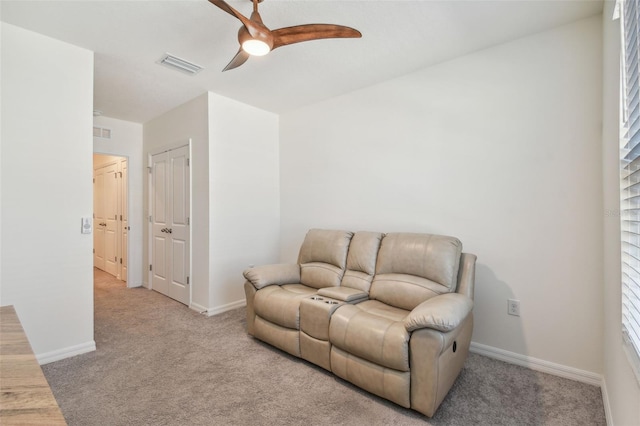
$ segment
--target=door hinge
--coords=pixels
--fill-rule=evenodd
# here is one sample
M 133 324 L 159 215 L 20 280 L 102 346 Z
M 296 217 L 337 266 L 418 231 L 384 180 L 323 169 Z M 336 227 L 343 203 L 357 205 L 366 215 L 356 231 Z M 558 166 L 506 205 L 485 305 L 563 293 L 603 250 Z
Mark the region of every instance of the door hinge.
M 190 166 L 190 160 L 188 157 L 186 160 L 186 165 L 189 166 Z
M 95 249 L 93 249 L 93 253 L 95 254 Z
M 190 219 L 188 216 L 186 219 L 186 225 L 190 225 Z
M 120 215 L 120 219 L 118 220 L 122 221 L 122 215 Z
M 118 263 L 118 259 L 116 255 L 114 258 L 114 262 L 117 263 Z
M 122 264 L 123 262 L 122 263 L 122 258 L 120 258 L 120 262 L 118 263 Z
M 152 173 L 152 166 L 147 166 L 148 172 L 148 173 Z
M 120 176 L 121 179 L 123 176 L 122 172 L 118 172 Z
M 114 172 L 114 178 L 117 179 L 118 175 L 117 177 L 117 172 Z
M 149 267 L 149 271 L 152 271 L 152 264 L 150 264 Z
M 152 221 L 152 217 L 150 214 L 149 219 L 150 224 Z
M 95 178 L 93 178 L 93 183 L 95 183 Z
M 189 276 L 187 276 L 186 279 L 186 283 L 189 284 Z

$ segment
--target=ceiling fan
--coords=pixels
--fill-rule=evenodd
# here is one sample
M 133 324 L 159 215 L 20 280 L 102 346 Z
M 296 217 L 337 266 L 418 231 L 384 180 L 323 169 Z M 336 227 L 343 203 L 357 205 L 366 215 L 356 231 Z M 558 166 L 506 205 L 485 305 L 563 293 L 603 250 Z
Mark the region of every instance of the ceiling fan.
M 263 0 L 253 0 L 253 11 L 249 19 L 222 0 L 208 0 L 213 4 L 241 21 L 243 25 L 239 30 L 238 37 L 240 48 L 235 56 L 223 71 L 234 69 L 245 63 L 250 56 L 262 56 L 279 47 L 301 42 L 329 38 L 358 38 L 362 36 L 359 31 L 349 27 L 329 24 L 311 24 L 288 27 L 273 30 L 269 30 L 263 23 L 258 10 L 258 3 Z

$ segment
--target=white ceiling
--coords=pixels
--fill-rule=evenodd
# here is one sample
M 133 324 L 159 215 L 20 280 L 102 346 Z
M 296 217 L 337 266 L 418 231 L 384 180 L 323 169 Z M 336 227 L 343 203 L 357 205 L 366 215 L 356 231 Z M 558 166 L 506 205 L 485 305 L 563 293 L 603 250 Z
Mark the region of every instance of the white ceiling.
M 351 26 L 363 32 L 363 39 L 322 40 L 282 47 L 264 57 L 253 58 L 236 70 L 220 72 L 237 52 L 237 31 L 241 23 L 205 0 L 142 1 L 138 0 L 64 1 L 17 1 L 1 0 L 0 5 L 0 20 L 95 51 L 95 88 L 94 107 L 110 117 L 143 123 L 209 90 L 263 109 L 279 113 L 358 89 L 475 51 L 600 13 L 603 0 L 513 0 L 383 1 L 361 0 L 267 0 L 260 4 L 260 11 L 265 24 L 272 29 L 308 23 L 327 23 Z M 202 66 L 206 69 L 193 77 L 155 64 L 167 52 Z M 252 7 L 249 0 L 228 0 L 233 7 L 249 16 Z

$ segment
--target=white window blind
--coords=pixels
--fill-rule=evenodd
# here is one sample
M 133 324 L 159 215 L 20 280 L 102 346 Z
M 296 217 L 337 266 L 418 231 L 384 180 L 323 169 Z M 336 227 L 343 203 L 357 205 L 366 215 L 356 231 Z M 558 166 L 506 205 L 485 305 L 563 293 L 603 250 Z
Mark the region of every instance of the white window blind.
M 640 353 L 640 75 L 640 45 L 638 0 L 626 0 L 621 2 L 622 54 L 622 122 L 620 147 L 621 161 L 621 225 L 622 257 L 622 325 L 626 343 L 635 369 L 639 367 Z

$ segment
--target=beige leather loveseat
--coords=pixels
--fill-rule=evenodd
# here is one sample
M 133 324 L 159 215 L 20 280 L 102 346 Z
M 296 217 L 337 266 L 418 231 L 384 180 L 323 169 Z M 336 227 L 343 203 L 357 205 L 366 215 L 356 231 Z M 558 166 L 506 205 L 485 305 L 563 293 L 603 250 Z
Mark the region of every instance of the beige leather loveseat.
M 297 264 L 280 264 L 255 267 L 244 271 L 247 306 L 247 325 L 249 334 L 289 353 L 323 367 L 338 376 L 370 392 L 431 417 L 450 389 L 462 368 L 468 353 L 473 325 L 472 311 L 476 255 L 462 253 L 462 244 L 457 238 L 427 234 L 355 232 L 312 229 L 307 234 L 301 247 Z

